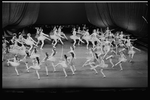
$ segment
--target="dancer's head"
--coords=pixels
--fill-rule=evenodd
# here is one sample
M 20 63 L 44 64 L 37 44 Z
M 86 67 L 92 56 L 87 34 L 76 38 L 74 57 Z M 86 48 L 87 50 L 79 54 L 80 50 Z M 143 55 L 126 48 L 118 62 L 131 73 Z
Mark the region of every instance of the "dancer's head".
M 97 28 L 97 31 L 99 31 L 99 28 Z
M 26 52 L 27 57 L 31 57 L 30 56 L 29 50 L 24 51 Z
M 39 57 L 36 57 L 36 62 L 37 60 L 38 64 L 40 64 L 40 60 Z
M 13 32 L 13 36 L 16 36 L 18 34 L 14 33 Z
M 5 39 L 4 35 L 3 37 L 2 35 L 2 39 Z
M 37 49 L 34 45 L 34 52 L 37 53 Z
M 73 52 L 70 53 L 73 59 L 75 56 Z
M 56 30 L 56 26 L 54 26 L 53 30 Z
M 49 55 L 46 51 L 45 54 L 46 56 L 50 56 Z
M 74 31 L 77 29 L 73 28 L 73 32 Z
M 67 56 L 68 55 L 64 54 L 64 59 L 67 60 Z
M 130 36 L 127 36 L 127 39 L 130 39 Z
M 29 34 L 28 32 L 27 36 L 31 36 L 30 32 Z
M 107 30 L 109 30 L 109 27 L 107 27 Z
M 99 58 L 97 53 L 93 53 L 95 54 L 95 58 L 98 59 Z
M 120 34 L 123 34 L 123 31 L 121 31 Z
M 93 32 L 96 32 L 96 29 L 94 29 Z
M 14 56 L 17 61 L 19 59 L 18 56 L 18 55 L 16 55 Z
M 22 35 L 22 33 L 20 32 L 17 34 Z

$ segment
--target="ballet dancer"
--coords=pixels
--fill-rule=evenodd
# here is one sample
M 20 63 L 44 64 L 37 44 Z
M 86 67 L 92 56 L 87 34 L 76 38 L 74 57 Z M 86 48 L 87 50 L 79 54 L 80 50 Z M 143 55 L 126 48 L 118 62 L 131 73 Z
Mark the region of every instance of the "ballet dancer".
M 96 73 L 98 73 L 96 69 L 98 67 L 100 67 L 100 71 L 102 74 L 104 79 L 106 76 L 103 72 L 103 69 L 106 69 L 108 66 L 108 64 L 106 64 L 102 56 L 97 57 L 99 56 L 97 55 L 95 55 L 96 61 L 95 59 L 93 63 L 95 64 L 90 64 L 91 68 L 89 69 L 93 70 L 91 69 L 95 70 Z
M 126 40 L 126 45 L 128 49 L 129 50 L 132 45 L 132 42 L 138 40 L 136 39 L 130 39 L 129 35 Z
M 96 30 L 94 29 L 92 34 L 90 35 L 91 37 L 90 41 L 92 42 L 93 48 L 94 48 L 96 44 L 94 43 L 97 42 L 97 43 L 102 42 L 97 38 L 100 37 L 96 32 Z
M 54 70 L 55 73 L 56 70 L 54 66 L 54 61 L 55 63 L 56 59 L 54 56 L 55 56 L 57 52 L 55 48 L 54 49 L 53 47 L 52 52 L 50 56 L 49 55 L 46 51 L 44 59 L 43 58 L 42 62 L 45 62 L 45 67 L 47 75 L 48 75 L 48 70 L 47 65 L 48 67 L 47 62 L 50 61 Z
M 59 36 L 68 40 L 68 38 L 66 36 L 61 30 L 62 29 L 61 26 L 58 28 L 58 32 Z
M 14 44 L 16 39 L 17 39 L 16 35 L 13 35 L 13 36 L 10 41 L 11 41 L 12 44 Z
M 97 53 L 93 53 L 93 58 L 87 62 L 83 64 L 85 65 L 84 66 L 90 65 L 91 68 L 90 69 L 95 71 L 97 75 L 97 73 L 98 73 L 96 69 L 97 68 L 96 64 L 98 61 L 98 57 Z M 96 66 L 96 67 L 95 68 L 95 66 Z
M 83 43 L 85 43 L 81 40 L 82 39 L 75 34 L 77 33 L 75 29 L 76 28 L 73 28 L 73 32 L 71 33 L 74 34 L 69 37 L 74 41 L 73 46 L 75 49 L 76 45 L 75 47 L 76 44 L 77 39 L 78 40 L 82 42 Z M 78 43 L 79 43 L 79 42 L 78 41 Z
M 28 58 L 30 58 L 30 54 L 29 50 L 27 50 L 25 51 L 26 55 L 23 59 L 22 59 L 19 61 L 25 63 L 26 69 L 28 73 L 29 71 L 28 67 L 29 68 L 28 62 Z
M 56 66 L 61 65 L 62 68 L 64 72 L 66 78 L 67 76 L 67 74 L 65 69 L 68 67 L 68 62 L 67 58 L 68 58 L 66 54 L 63 55 L 63 60 L 60 60 L 59 63 L 54 66 L 54 67 L 58 67 Z M 74 73 L 73 72 L 73 74 L 74 74 Z
M 50 41 L 52 40 L 48 37 L 50 36 L 48 35 L 44 33 L 43 34 L 43 29 L 41 29 L 41 30 L 38 37 L 36 37 L 38 41 L 36 44 L 37 46 L 41 40 L 42 43 L 40 49 L 43 50 L 44 42 L 46 39 Z
M 86 41 L 87 45 L 86 44 L 87 50 L 89 48 L 89 44 L 91 37 L 89 33 L 89 29 L 88 28 L 85 32 L 85 33 L 82 38 L 83 39 Z
M 70 55 L 67 59 L 69 63 L 67 64 L 69 65 L 71 70 L 72 70 L 73 74 L 75 74 L 74 71 L 76 71 L 75 64 L 74 65 L 74 60 L 75 58 L 76 60 L 74 51 L 70 51 L 70 53 L 69 51 Z
M 2 44 L 2 50 L 6 53 L 7 52 L 8 44 L 9 42 L 5 39 L 7 38 L 3 37 Z
M 34 46 L 32 51 L 28 50 L 30 51 L 30 57 L 33 61 L 36 57 L 40 57 L 40 54 L 38 54 L 38 51 L 36 47 L 35 48 Z
M 46 63 L 45 64 L 46 75 L 48 75 L 48 70 L 47 66 L 48 66 L 46 62 L 49 56 L 50 55 L 46 52 L 45 51 L 45 56 L 43 60 L 41 61 Z
M 69 57 L 65 54 L 63 54 L 63 46 L 62 48 L 61 59 L 58 64 L 57 64 L 53 67 L 58 67 L 56 66 L 61 65 L 62 70 L 63 69 L 65 76 L 66 78 L 67 76 L 67 74 L 65 69 L 69 67 L 71 69 L 73 76 L 75 73 L 73 72 L 77 70 L 76 69 L 74 65 L 73 67 L 74 63 L 73 62 L 74 55 L 72 52 L 70 57 Z
M 91 55 L 91 57 L 87 57 L 86 60 L 87 58 L 86 62 L 81 66 L 83 67 L 87 65 L 88 65 L 89 62 L 93 62 L 94 58 L 94 49 L 92 48 L 89 49 L 90 52 L 89 52 Z
M 17 68 L 20 64 L 20 60 L 19 62 L 17 55 L 15 55 L 14 58 L 12 58 L 8 59 L 7 64 L 9 67 L 9 64 L 14 67 L 17 74 L 18 76 L 19 74 Z M 14 61 L 11 61 L 12 60 Z
M 51 32 L 49 33 L 50 37 L 53 41 L 52 42 L 53 48 L 56 48 L 56 46 L 58 42 L 58 40 L 62 43 L 60 44 L 64 44 L 61 39 L 61 37 L 64 38 L 62 36 L 57 33 L 57 28 L 55 26 L 52 33 L 53 33 L 51 36 Z M 54 42 L 55 42 L 55 43 L 54 44 Z
M 40 80 L 40 76 L 38 71 L 42 68 L 40 67 L 41 65 L 40 59 L 41 58 L 37 57 L 32 61 L 33 65 L 31 66 L 29 66 L 28 70 L 32 68 L 33 70 L 34 68 L 37 75 L 39 81 Z
M 30 46 L 30 49 L 28 50 L 31 50 L 35 44 L 36 47 L 37 45 L 36 46 L 37 42 L 32 39 L 34 38 L 32 38 L 30 33 L 27 34 L 27 39 L 24 39 L 24 43 Z
M 139 51 L 141 51 L 141 50 L 137 48 L 132 45 L 131 45 L 128 51 L 129 56 L 130 60 L 131 63 L 132 61 L 132 60 L 134 56 L 134 54 L 137 53 L 133 50 L 135 49 Z
M 109 55 L 111 56 L 106 57 L 106 60 L 110 59 L 109 60 L 112 66 L 112 68 L 115 66 L 113 62 L 112 61 L 113 57 L 114 59 L 114 55 Z
M 76 59 L 76 55 L 73 47 L 71 45 L 70 50 L 68 53 L 72 54 L 71 53 L 74 55 L 74 59 Z
M 123 52 L 120 52 L 120 55 L 119 60 L 115 65 L 116 67 L 119 63 L 120 69 L 121 70 L 123 70 L 122 65 L 122 63 L 127 61 L 127 59 L 125 55 L 124 56 Z

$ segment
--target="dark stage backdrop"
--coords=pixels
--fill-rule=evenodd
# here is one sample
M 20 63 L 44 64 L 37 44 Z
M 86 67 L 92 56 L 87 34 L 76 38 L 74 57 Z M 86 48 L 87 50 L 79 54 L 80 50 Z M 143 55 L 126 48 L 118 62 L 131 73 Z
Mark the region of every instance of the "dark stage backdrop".
M 4 36 L 9 37 L 11 37 L 13 33 L 18 33 L 18 32 L 23 30 L 26 27 L 34 24 L 36 21 L 37 20 L 39 11 L 40 5 L 39 3 L 2 3 L 2 24 L 3 32 Z
M 35 3 L 2 3 L 2 28 L 6 28 L 12 31 L 14 30 L 14 31 L 20 28 L 25 27 L 29 25 L 33 25 L 36 21 L 38 16 L 40 5 L 41 4 Z
M 34 24 L 89 24 L 89 23 L 86 16 L 85 6 L 84 3 L 41 3 L 38 19 L 36 23 Z
M 132 34 L 140 40 L 146 43 L 148 43 L 148 14 L 148 4 L 146 3 L 39 3 L 41 4 L 35 3 L 9 3 L 7 4 L 2 4 L 2 28 L 5 29 L 5 28 L 10 30 L 13 32 L 12 28 L 13 29 L 15 29 L 28 26 L 33 24 L 37 25 L 42 24 L 44 25 L 49 24 L 88 24 L 90 23 L 98 27 L 103 28 L 108 27 L 106 26 L 120 28 Z
M 148 42 L 148 22 L 148 4 L 146 3 L 86 3 L 85 6 L 88 19 L 89 22 L 96 26 L 101 27 L 108 27 L 106 26 L 113 27 L 117 27 L 121 28 L 126 31 L 132 34 L 140 39 L 145 42 Z

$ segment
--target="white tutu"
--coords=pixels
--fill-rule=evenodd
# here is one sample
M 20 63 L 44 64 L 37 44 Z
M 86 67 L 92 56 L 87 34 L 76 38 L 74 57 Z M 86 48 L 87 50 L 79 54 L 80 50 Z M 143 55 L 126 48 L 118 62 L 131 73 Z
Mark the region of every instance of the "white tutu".
M 104 63 L 106 62 L 102 61 L 101 62 L 100 67 L 103 68 L 107 68 L 108 66 L 109 65 Z
M 134 54 L 135 52 L 136 51 L 130 50 L 129 50 L 128 54 Z
M 118 61 L 126 62 L 128 60 L 126 58 L 122 57 L 118 59 L 120 60 Z
M 52 61 L 56 61 L 56 58 L 54 57 L 50 57 L 46 60 Z
M 68 66 L 65 61 L 61 61 L 60 64 L 61 62 L 62 67 L 67 68 Z
M 32 66 L 30 66 L 31 68 L 39 70 L 40 69 L 40 65 L 36 64 Z

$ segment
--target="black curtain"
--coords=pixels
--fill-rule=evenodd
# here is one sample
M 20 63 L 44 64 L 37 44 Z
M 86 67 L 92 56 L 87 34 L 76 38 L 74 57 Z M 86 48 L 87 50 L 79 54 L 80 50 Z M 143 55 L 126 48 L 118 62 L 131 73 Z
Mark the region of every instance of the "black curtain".
M 118 27 L 125 30 L 126 31 L 133 34 L 135 36 L 136 36 L 146 42 L 148 42 L 148 36 L 147 38 L 148 33 L 147 28 L 148 30 L 148 7 L 147 3 L 86 3 L 85 5 L 87 17 L 90 23 L 91 23 L 96 26 L 103 28 L 108 26 L 111 27 Z
M 10 35 L 12 32 L 16 32 L 19 29 L 33 24 L 35 23 L 38 17 L 39 10 L 40 6 L 40 4 L 36 3 L 2 3 L 2 27 L 5 32 L 3 33 L 7 33 L 7 31 Z M 9 29 L 9 33 L 8 31 Z

